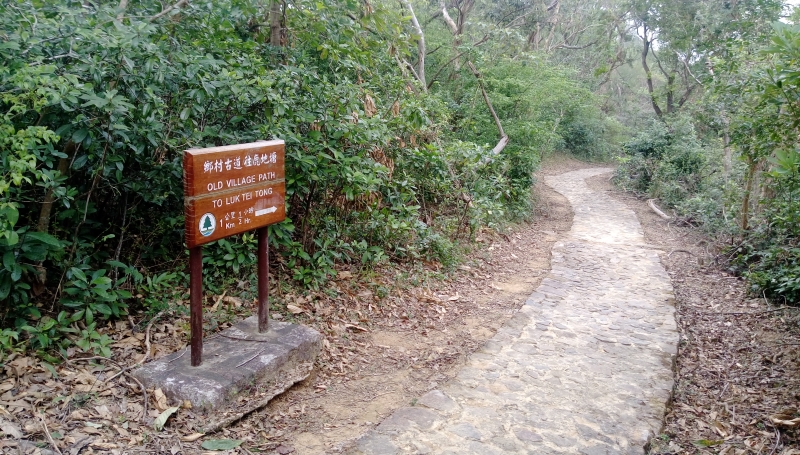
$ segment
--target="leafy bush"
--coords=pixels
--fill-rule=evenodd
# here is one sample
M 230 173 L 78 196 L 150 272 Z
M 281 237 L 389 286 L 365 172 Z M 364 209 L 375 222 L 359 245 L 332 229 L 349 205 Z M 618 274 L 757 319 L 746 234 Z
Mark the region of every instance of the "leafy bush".
M 746 65 L 719 62 L 723 71 L 716 74 L 714 92 L 706 97 L 706 121 L 712 120 L 706 133 L 719 134 L 729 137 L 730 157 L 739 158 L 724 169 L 723 149 L 713 140 L 701 144 L 687 116 L 672 117 L 656 121 L 625 145 L 626 156 L 622 160 L 616 178 L 623 187 L 661 199 L 676 209 L 679 214 L 702 224 L 709 233 L 725 236 L 725 240 L 733 244 L 726 255 L 732 259 L 731 268 L 747 278 L 752 292 L 792 303 L 800 302 L 800 159 L 795 131 L 800 115 L 797 107 L 800 78 L 796 70 L 800 47 L 800 27 L 777 24 L 772 37 L 772 44 Z M 739 43 L 741 49 L 727 51 L 747 54 L 750 43 Z
M 707 152 L 698 139 L 690 119 L 686 117 L 676 117 L 665 121 L 653 119 L 648 127 L 622 146 L 626 155 L 621 158 L 616 177 L 621 187 L 661 199 L 669 205 L 676 207 L 702 190 L 703 173 L 707 171 Z
M 757 216 L 755 226 L 747 234 L 742 244 L 735 250 L 734 268 L 749 278 L 753 292 L 777 298 L 781 298 L 790 303 L 800 303 L 800 153 L 796 150 L 778 150 L 772 159 L 773 170 L 767 174 L 771 179 L 770 185 L 772 196 L 762 201 L 764 211 Z

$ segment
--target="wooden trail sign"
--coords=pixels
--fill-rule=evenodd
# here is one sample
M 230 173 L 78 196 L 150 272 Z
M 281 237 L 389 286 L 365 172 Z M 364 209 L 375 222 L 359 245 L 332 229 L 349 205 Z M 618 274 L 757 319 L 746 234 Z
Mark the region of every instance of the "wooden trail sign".
M 199 366 L 202 361 L 202 245 L 226 237 L 258 228 L 258 332 L 266 332 L 268 328 L 269 309 L 268 298 L 268 225 L 285 220 L 285 145 L 283 140 L 275 140 L 227 146 L 186 150 L 183 157 L 185 205 L 185 236 L 187 245 L 190 250 L 190 288 L 191 366 Z
M 185 229 L 187 246 L 191 248 L 226 237 L 279 222 L 285 220 L 285 181 L 284 142 L 279 140 L 218 147 L 187 150 L 184 154 Z

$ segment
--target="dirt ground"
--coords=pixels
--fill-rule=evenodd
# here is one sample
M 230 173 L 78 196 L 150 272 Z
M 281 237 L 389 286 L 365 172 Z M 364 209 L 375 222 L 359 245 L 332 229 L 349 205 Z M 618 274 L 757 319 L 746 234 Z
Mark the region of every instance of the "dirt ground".
M 746 454 L 781 455 L 800 454 L 800 419 L 798 413 L 800 390 L 800 308 L 776 306 L 757 296 L 747 295 L 745 282 L 727 272 L 720 247 L 698 229 L 662 219 L 652 211 L 644 200 L 620 192 L 613 187 L 607 176 L 598 176 L 588 182 L 593 189 L 608 192 L 635 211 L 642 225 L 647 241 L 662 251 L 661 260 L 671 277 L 675 291 L 678 322 L 681 337 L 676 365 L 676 382 L 663 433 L 651 442 L 650 454 L 708 454 L 739 455 Z
M 512 316 L 549 270 L 551 245 L 571 227 L 572 213 L 566 199 L 542 184 L 536 184 L 536 215 L 532 222 L 518 225 L 501 234 L 485 231 L 477 234 L 478 246 L 454 272 L 434 263 L 364 272 L 344 270 L 324 289 L 301 296 L 273 289 L 287 309 L 281 317 L 314 327 L 325 336 L 324 348 L 312 376 L 237 423 L 212 436 L 193 433 L 205 417 L 182 405 L 158 432 L 151 425 L 171 405 L 159 390 L 147 390 L 147 399 L 126 369 L 151 358 L 158 358 L 186 347 L 189 316 L 172 310 L 153 320 L 142 315 L 105 327 L 103 332 L 114 340 L 112 359 L 89 358 L 73 351 L 63 364 L 50 368 L 34 357 L 18 356 L 6 361 L 0 380 L 0 453 L 70 453 L 203 453 L 209 440 L 236 440 L 242 444 L 226 453 L 334 454 L 392 412 L 454 376 L 462 363 Z M 649 242 L 663 251 L 662 260 L 673 278 L 682 336 L 674 397 L 663 433 L 653 441 L 650 453 L 799 454 L 796 412 L 800 390 L 798 310 L 770 307 L 762 299 L 746 297 L 743 282 L 719 270 L 717 250 L 700 232 L 659 219 L 642 200 L 615 191 L 605 175 L 590 181 L 595 188 L 613 193 L 637 212 Z M 225 294 L 208 296 L 209 331 L 224 328 L 248 311 L 237 289 Z M 593 165 L 558 156 L 548 161 L 538 173 L 552 175 Z

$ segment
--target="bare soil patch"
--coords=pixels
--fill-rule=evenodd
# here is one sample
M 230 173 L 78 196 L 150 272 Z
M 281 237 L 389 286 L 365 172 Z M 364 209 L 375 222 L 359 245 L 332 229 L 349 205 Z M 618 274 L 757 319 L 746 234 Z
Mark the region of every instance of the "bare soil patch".
M 661 260 L 671 277 L 675 291 L 678 322 L 681 338 L 676 365 L 676 382 L 663 433 L 652 440 L 649 452 L 653 454 L 710 454 L 739 455 L 746 454 L 783 455 L 800 454 L 800 416 L 797 411 L 800 392 L 800 309 L 778 307 L 756 296 L 748 295 L 745 282 L 727 272 L 720 247 L 698 229 L 666 221 L 655 214 L 642 199 L 615 190 L 606 175 L 590 179 L 588 183 L 594 190 L 607 192 L 633 209 L 641 222 L 647 241 L 662 251 Z
M 201 453 L 203 440 L 236 439 L 243 443 L 228 453 L 314 454 L 336 452 L 400 407 L 452 378 L 466 359 L 499 329 L 520 307 L 550 269 L 550 246 L 571 228 L 572 210 L 564 197 L 540 183 L 535 186 L 536 208 L 532 222 L 520 224 L 501 234 L 482 230 L 477 238 L 479 244 L 456 270 L 444 271 L 439 264 L 419 264 L 365 272 L 342 270 L 326 289 L 297 296 L 278 288 L 271 291 L 286 308 L 283 317 L 315 328 L 325 335 L 324 348 L 312 376 L 272 401 L 269 405 L 214 435 L 192 435 L 206 418 L 180 403 L 169 403 L 158 390 L 146 390 L 147 402 L 137 384 L 123 371 L 143 360 L 149 343 L 148 361 L 185 348 L 188 337 L 188 316 L 173 309 L 152 323 L 142 315 L 104 327 L 101 331 L 113 339 L 111 360 L 87 357 L 79 352 L 69 352 L 69 360 L 52 368 L 33 357 L 18 356 L 7 361 L 0 382 L 0 453 L 54 453 L 54 447 L 62 453 Z M 232 289 L 224 295 L 207 297 L 208 331 L 224 328 L 250 311 L 250 303 L 242 301 L 240 289 Z M 556 155 L 544 165 L 539 174 L 555 174 L 592 165 Z M 151 427 L 156 417 L 171 406 L 181 406 L 158 432 Z

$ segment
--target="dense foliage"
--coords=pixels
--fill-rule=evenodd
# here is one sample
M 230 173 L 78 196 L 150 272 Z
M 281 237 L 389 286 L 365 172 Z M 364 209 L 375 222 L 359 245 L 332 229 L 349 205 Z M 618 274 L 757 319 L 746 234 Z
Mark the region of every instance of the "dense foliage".
M 660 199 L 677 210 L 679 215 L 702 226 L 729 244 L 726 254 L 731 268 L 748 278 L 753 293 L 789 303 L 800 303 L 800 251 L 798 247 L 800 212 L 798 133 L 800 114 L 797 110 L 800 82 L 796 70 L 800 55 L 800 27 L 777 22 L 781 5 L 777 2 L 745 2 L 737 4 L 738 10 L 721 13 L 737 19 L 731 23 L 715 15 L 701 17 L 715 25 L 715 39 L 704 42 L 692 32 L 694 51 L 675 55 L 691 55 L 694 66 L 684 66 L 690 76 L 683 79 L 684 90 L 700 90 L 691 102 L 669 111 L 658 111 L 659 92 L 654 90 L 652 103 L 658 118 L 642 128 L 639 134 L 626 143 L 617 181 L 625 187 Z M 658 18 L 664 22 L 653 26 L 681 37 L 686 24 L 665 13 Z
M 593 160 L 620 155 L 619 184 L 656 198 L 730 244 L 731 267 L 748 276 L 755 292 L 796 302 L 800 297 L 799 196 L 797 147 L 800 32 L 794 25 L 774 25 L 783 5 L 773 0 L 746 0 L 718 8 L 714 2 L 560 2 L 454 0 L 447 2 L 334 0 L 181 2 L 171 5 L 149 0 L 112 2 L 14 0 L 0 5 L 0 140 L 3 177 L 0 181 L 0 342 L 7 350 L 24 344 L 43 353 L 72 345 L 107 354 L 109 341 L 99 327 L 135 307 L 159 309 L 186 285 L 181 155 L 188 148 L 279 138 L 287 143 L 287 221 L 269 228 L 274 271 L 302 286 L 319 287 L 344 263 L 367 269 L 380 262 L 424 259 L 453 265 L 458 247 L 483 226 L 495 228 L 530 215 L 532 175 L 542 157 L 560 150 Z M 205 247 L 205 286 L 214 293 L 253 279 L 255 260 L 253 234 L 242 234 Z
M 529 213 L 532 173 L 543 154 L 562 148 L 597 157 L 609 154 L 609 136 L 616 126 L 599 110 L 597 99 L 572 71 L 531 50 L 521 34 L 499 30 L 488 15 L 479 15 L 463 29 L 464 37 L 486 32 L 490 37 L 484 49 L 457 42 L 432 23 L 429 41 L 445 49 L 428 61 L 443 76 L 429 87 L 408 73 L 419 35 L 410 25 L 406 9 L 395 4 L 349 0 L 273 2 L 246 0 L 177 3 L 170 7 L 154 1 L 113 2 L 12 0 L 0 3 L 0 140 L 3 178 L 0 182 L 0 304 L 1 342 L 6 350 L 24 344 L 42 353 L 73 345 L 107 355 L 110 341 L 100 328 L 103 321 L 125 315 L 131 304 L 157 308 L 184 284 L 182 153 L 185 149 L 277 138 L 287 141 L 287 221 L 269 228 L 272 253 L 277 272 L 307 286 L 319 286 L 342 262 L 367 267 L 382 261 L 424 258 L 451 264 L 455 243 L 469 239 L 479 226 L 496 226 Z M 219 241 L 205 248 L 205 285 L 213 291 L 251 278 L 255 261 L 252 233 Z M 497 134 L 478 87 L 484 85 L 510 135 L 509 146 L 499 154 L 490 153 Z M 478 79 L 465 68 L 470 58 L 484 73 Z

